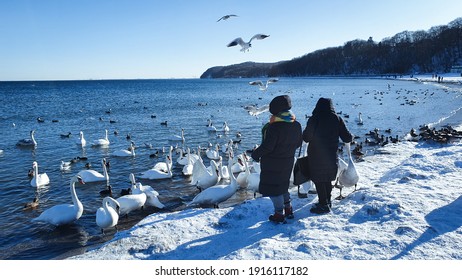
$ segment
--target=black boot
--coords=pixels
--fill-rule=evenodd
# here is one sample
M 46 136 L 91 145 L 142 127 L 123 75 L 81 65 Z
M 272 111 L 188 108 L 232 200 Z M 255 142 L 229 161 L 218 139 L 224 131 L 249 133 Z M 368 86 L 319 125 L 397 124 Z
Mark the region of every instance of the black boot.
M 325 214 L 330 212 L 330 207 L 326 204 L 320 205 L 322 204 L 315 204 L 310 210 L 311 213 L 318 214 Z
M 286 221 L 284 215 L 280 213 L 276 212 L 274 214 L 269 216 L 269 220 L 276 223 L 286 223 Z
M 284 214 L 285 218 L 290 219 L 294 219 L 293 209 L 292 206 L 287 206 L 289 207 L 285 207 L 284 210 Z

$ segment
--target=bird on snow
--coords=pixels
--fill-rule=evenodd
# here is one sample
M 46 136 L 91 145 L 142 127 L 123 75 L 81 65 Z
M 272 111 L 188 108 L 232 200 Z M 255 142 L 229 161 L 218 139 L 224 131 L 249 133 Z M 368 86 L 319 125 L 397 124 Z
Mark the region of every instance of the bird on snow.
M 243 52 L 248 51 L 248 50 L 251 46 L 252 48 L 251 41 L 255 39 L 260 40 L 267 38 L 270 35 L 260 34 L 255 34 L 248 42 L 244 42 L 242 38 L 240 37 L 235 39 L 226 46 L 228 47 L 230 47 L 238 45 L 242 46 L 240 51 Z

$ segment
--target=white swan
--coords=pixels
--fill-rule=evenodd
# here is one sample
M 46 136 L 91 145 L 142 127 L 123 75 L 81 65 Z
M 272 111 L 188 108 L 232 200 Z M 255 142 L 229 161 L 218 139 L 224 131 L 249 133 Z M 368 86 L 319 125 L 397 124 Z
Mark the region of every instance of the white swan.
M 165 208 L 165 205 L 161 202 L 160 201 L 158 197 L 159 193 L 152 188 L 151 186 L 147 185 L 143 185 L 139 182 L 136 182 L 134 189 L 133 187 L 134 193 L 134 194 L 141 193 L 141 192 L 146 194 L 146 200 L 145 205 L 150 206 L 152 206 L 161 209 Z
M 355 190 L 356 190 L 356 186 L 358 181 L 359 181 L 359 176 L 352 158 L 350 148 L 350 143 L 346 143 L 345 146 L 348 156 L 348 164 L 347 168 L 343 170 L 340 174 L 338 178 L 338 182 L 340 186 L 340 195 L 337 199 L 342 199 L 341 191 L 343 187 L 350 187 L 355 186 Z
M 201 159 L 195 162 L 193 168 L 193 172 L 191 180 L 191 184 L 196 186 L 201 190 L 212 186 L 217 184 L 220 180 L 220 176 L 219 169 L 217 163 L 213 160 L 210 161 L 211 169 L 213 170 L 209 171 Z
M 238 174 L 238 177 L 235 179 L 242 188 L 246 188 L 251 191 L 253 192 L 255 198 L 256 193 L 259 192 L 260 173 L 254 173 L 250 172 L 250 168 L 246 160 L 244 160 L 244 163 L 245 171 Z
M 230 174 L 231 181 L 230 184 L 226 184 L 216 185 L 210 187 L 202 191 L 194 197 L 194 198 L 189 204 L 188 202 L 188 206 L 195 205 L 212 205 L 216 208 L 218 208 L 218 204 L 227 200 L 233 196 L 237 192 L 238 186 L 236 179 L 233 174 Z M 232 155 L 228 162 L 228 168 L 231 169 L 232 159 Z
M 38 163 L 34 161 L 32 166 L 33 168 L 33 178 L 32 178 L 30 183 L 32 187 L 39 187 L 44 186 L 49 184 L 50 182 L 48 175 L 45 173 L 39 174 L 38 169 Z
M 186 154 L 187 163 L 183 166 L 182 173 L 183 175 L 187 176 L 191 176 L 193 172 L 193 168 L 194 164 L 198 158 L 196 154 L 197 158 L 192 156 L 189 148 L 187 148 L 187 156 Z
M 213 124 L 211 119 L 208 119 L 207 130 L 210 132 L 216 132 L 217 130 L 215 126 Z
M 153 180 L 166 179 L 172 178 L 173 175 L 170 167 L 169 160 L 170 162 L 169 156 L 166 156 L 165 162 L 167 167 L 167 172 L 162 171 L 157 169 L 150 169 L 142 173 L 141 172 L 140 178 Z
M 214 147 L 210 144 L 209 148 L 206 150 L 206 154 L 207 158 L 211 159 L 212 160 L 219 160 L 220 154 L 219 156 L 219 151 L 218 144 L 215 145 L 215 148 L 211 148 Z
M 107 172 L 106 161 L 104 157 L 101 162 L 103 170 L 103 174 L 93 170 L 83 170 L 77 173 L 83 179 L 83 181 L 88 183 L 91 182 L 95 182 L 106 181 L 108 185 L 109 183 L 109 176 Z
M 199 155 L 195 154 L 192 154 L 189 148 L 187 148 L 186 153 L 186 155 L 184 154 L 183 149 L 179 148 L 177 150 L 178 153 L 179 151 L 180 155 L 177 159 L 177 163 L 181 165 L 185 165 L 189 163 L 189 161 L 193 161 L 194 162 L 199 159 Z M 188 160 L 188 156 L 189 154 L 189 158 Z M 199 149 L 198 149 L 199 151 L 201 150 Z
M 36 147 L 37 145 L 37 143 L 34 136 L 35 132 L 35 130 L 31 130 L 30 133 L 30 139 L 22 139 L 18 141 L 16 145 L 18 146 L 25 147 Z
M 168 156 L 168 161 L 161 162 L 157 162 L 152 169 L 156 169 L 165 173 L 169 172 L 168 171 L 168 169 L 172 169 L 173 162 L 172 160 L 172 156 L 173 146 L 170 146 Z
M 242 155 L 242 154 L 238 156 L 237 161 L 237 162 L 232 165 L 232 170 L 231 168 L 232 173 L 236 173 L 243 172 L 245 171 L 245 167 L 244 163 L 245 159 Z
M 358 115 L 357 124 L 359 125 L 363 125 L 364 124 L 363 121 L 362 117 L 362 113 L 360 112 Z
M 102 146 L 104 147 L 109 145 L 110 143 L 110 142 L 108 138 L 108 131 L 106 128 L 105 133 L 105 138 L 99 139 L 94 141 L 92 145 L 93 146 Z
M 169 141 L 179 141 L 184 142 L 185 140 L 184 134 L 184 130 L 182 127 L 181 131 L 181 135 L 172 135 L 169 139 Z
M 73 204 L 62 204 L 56 205 L 48 209 L 41 213 L 39 217 L 32 220 L 34 221 L 45 222 L 53 225 L 58 226 L 71 223 L 78 220 L 82 215 L 84 209 L 82 204 L 79 200 L 76 193 L 75 188 L 75 183 L 79 182 L 83 184 L 85 183 L 80 176 L 76 175 L 77 176 L 72 177 L 70 183 L 70 190 Z
M 219 158 L 218 165 L 220 178 L 223 179 L 227 180 L 230 179 L 230 174 L 228 166 L 224 166 L 222 156 L 219 156 Z
M 133 142 L 131 142 L 130 145 L 130 149 L 124 149 L 113 152 L 112 155 L 118 157 L 134 157 L 135 155 L 135 147 Z
M 98 208 L 96 214 L 96 223 L 101 229 L 102 233 L 104 233 L 104 230 L 109 228 L 116 227 L 119 219 L 119 215 L 120 205 L 116 200 L 108 196 L 103 199 L 102 203 L 102 207 Z
M 125 195 L 120 197 L 116 199 L 120 206 L 119 216 L 127 215 L 132 211 L 140 209 L 145 205 L 147 197 L 145 193 L 138 189 L 137 188 L 136 184 L 134 184 L 135 180 L 134 179 L 134 175 L 130 173 L 130 179 L 132 183 L 132 194 Z
M 223 132 L 227 133 L 228 131 L 229 133 L 230 129 L 226 121 L 223 123 Z
M 86 146 L 86 139 L 84 138 L 84 134 L 81 130 L 79 133 L 79 137 L 76 141 L 76 144 L 83 147 Z
M 71 162 L 67 162 L 61 161 L 60 168 L 61 171 L 66 171 L 71 169 Z

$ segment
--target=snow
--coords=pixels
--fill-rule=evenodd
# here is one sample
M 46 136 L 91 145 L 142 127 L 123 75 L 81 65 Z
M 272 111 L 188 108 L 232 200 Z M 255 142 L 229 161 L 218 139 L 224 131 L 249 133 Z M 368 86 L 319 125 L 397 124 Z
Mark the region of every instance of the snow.
M 154 270 L 162 265 L 166 267 L 183 266 L 210 267 L 244 267 L 240 274 L 249 276 L 249 267 L 258 265 L 271 266 L 308 266 L 312 278 L 316 276 L 322 277 L 327 271 L 331 277 L 338 276 L 359 279 L 380 279 L 401 278 L 404 271 L 413 273 L 412 279 L 428 279 L 461 272 L 462 248 L 462 190 L 460 186 L 462 179 L 462 142 L 443 144 L 405 141 L 379 148 L 378 152 L 355 163 L 360 178 L 356 192 L 353 188 L 346 188 L 341 192 L 348 198 L 333 201 L 332 212 L 324 215 L 317 215 L 309 212 L 310 207 L 317 201 L 317 195 L 311 194 L 306 198 L 298 198 L 295 185 L 290 188 L 295 215 L 294 219 L 285 224 L 275 224 L 267 220 L 274 209 L 269 198 L 258 197 L 232 207 L 222 208 L 189 208 L 176 212 L 152 214 L 141 221 L 131 229 L 118 232 L 111 241 L 96 249 L 70 258 L 67 266 L 77 260 L 95 261 L 99 262 L 78 262 L 87 266 L 113 267 L 119 264 L 102 260 L 157 260 L 153 262 L 132 263 L 139 269 L 131 272 L 136 276 L 146 273 L 153 274 Z M 333 197 L 339 195 L 339 190 L 334 188 Z M 124 275 L 124 269 L 114 270 Z M 410 263 L 402 260 L 415 260 Z M 454 128 L 461 130 L 461 126 Z
M 353 192 L 354 188 L 343 189 L 342 194 L 349 194 L 346 199 L 333 201 L 333 211 L 326 215 L 316 215 L 309 212 L 310 207 L 317 201 L 316 195 L 310 195 L 306 198 L 298 198 L 296 186 L 291 187 L 295 217 L 286 224 L 275 224 L 267 220 L 273 209 L 269 198 L 258 197 L 233 207 L 215 209 L 211 208 L 193 208 L 171 213 L 156 213 L 144 219 L 130 230 L 118 232 L 114 239 L 100 248 L 71 258 L 87 260 L 260 260 L 387 260 L 395 259 L 426 260 L 462 260 L 462 200 L 460 184 L 462 177 L 462 143 L 453 143 L 444 145 L 410 141 L 384 146 L 376 155 L 367 157 L 355 164 L 360 176 L 357 190 Z M 338 195 L 339 189 L 334 189 L 333 196 Z

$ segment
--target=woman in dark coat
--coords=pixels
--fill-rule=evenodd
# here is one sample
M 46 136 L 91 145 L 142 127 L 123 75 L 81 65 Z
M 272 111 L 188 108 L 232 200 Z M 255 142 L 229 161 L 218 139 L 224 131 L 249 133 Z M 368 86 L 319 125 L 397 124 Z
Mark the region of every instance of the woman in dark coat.
M 261 161 L 261 167 L 259 191 L 263 196 L 269 196 L 273 203 L 275 212 L 268 220 L 279 223 L 285 222 L 285 218 L 293 218 L 293 213 L 288 190 L 292 171 L 294 163 L 294 157 L 296 149 L 302 144 L 302 131 L 300 123 L 295 119 L 295 115 L 290 111 L 291 107 L 291 98 L 287 95 L 275 97 L 270 103 L 269 110 L 272 115 L 269 122 L 262 128 L 262 142 L 260 146 L 252 152 L 252 158 L 257 162 Z
M 313 213 L 321 214 L 330 212 L 331 202 L 332 181 L 335 180 L 338 168 L 337 149 L 338 151 L 339 138 L 346 143 L 353 141 L 353 136 L 348 130 L 342 118 L 335 113 L 333 104 L 331 98 L 320 98 L 317 103 L 312 115 L 308 120 L 307 125 L 303 133 L 303 140 L 308 143 L 309 170 L 311 178 L 316 187 L 319 201 L 316 205 L 309 210 Z

